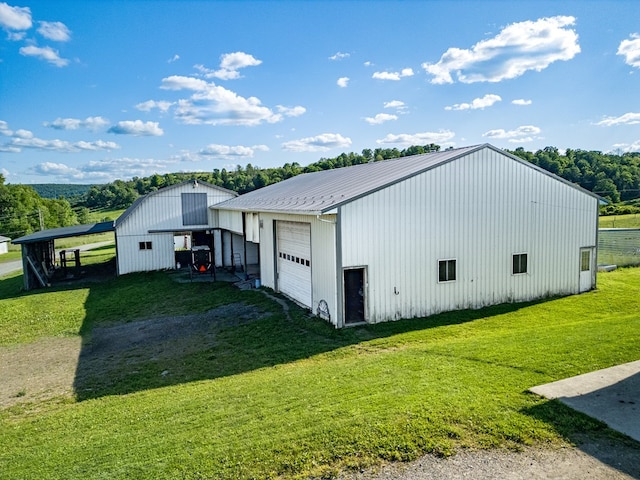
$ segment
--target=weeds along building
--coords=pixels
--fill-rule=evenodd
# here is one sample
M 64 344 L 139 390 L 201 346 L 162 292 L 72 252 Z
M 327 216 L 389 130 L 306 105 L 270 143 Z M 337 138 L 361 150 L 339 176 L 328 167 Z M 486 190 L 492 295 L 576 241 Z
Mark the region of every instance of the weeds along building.
M 548 172 L 495 147 L 486 144 L 300 175 L 212 206 L 217 227 L 244 237 L 248 245 L 258 245 L 261 284 L 284 294 L 337 326 L 427 316 L 440 312 L 584 292 L 595 287 L 598 214 L 599 197 Z M 134 238 L 133 247 L 142 239 Z
M 126 273 L 176 268 L 180 250 L 188 250 L 193 246 L 206 245 L 212 250 L 215 264 L 219 267 L 232 265 L 236 252 L 243 252 L 240 260 L 245 261 L 243 236 L 228 231 L 224 232 L 214 228 L 214 213 L 209 207 L 237 196 L 235 192 L 200 181 L 192 180 L 157 190 L 137 199 L 114 223 L 116 244 L 117 273 L 121 275 Z

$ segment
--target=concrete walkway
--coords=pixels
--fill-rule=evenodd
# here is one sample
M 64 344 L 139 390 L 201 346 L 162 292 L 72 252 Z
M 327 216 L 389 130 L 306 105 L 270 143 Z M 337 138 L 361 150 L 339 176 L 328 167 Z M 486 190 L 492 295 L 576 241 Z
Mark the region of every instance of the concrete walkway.
M 605 423 L 611 428 L 627 435 L 640 443 L 640 360 L 531 388 L 530 391 L 550 399 L 557 399 L 572 408 Z

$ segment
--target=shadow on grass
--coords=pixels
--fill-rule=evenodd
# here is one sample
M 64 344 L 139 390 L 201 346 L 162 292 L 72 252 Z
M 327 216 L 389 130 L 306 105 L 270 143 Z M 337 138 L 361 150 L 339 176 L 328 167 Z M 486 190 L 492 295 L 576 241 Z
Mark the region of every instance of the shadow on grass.
M 258 369 L 292 362 L 365 341 L 420 330 L 464 323 L 514 311 L 533 303 L 506 304 L 480 309 L 445 313 L 422 319 L 413 319 L 338 330 L 287 300 L 290 316 L 285 315 L 281 304 L 257 290 L 241 291 L 226 282 L 178 284 L 165 273 L 124 275 L 111 283 L 111 287 L 92 287 L 85 304 L 86 318 L 82 328 L 83 346 L 79 359 L 74 385 L 77 399 L 81 401 L 108 395 L 119 395 L 161 387 L 240 374 Z
M 524 410 L 523 413 L 552 426 L 559 435 L 585 453 L 605 464 L 636 479 L 640 479 L 640 444 L 626 436 L 608 428 L 607 425 L 569 407 L 558 400 L 550 400 Z

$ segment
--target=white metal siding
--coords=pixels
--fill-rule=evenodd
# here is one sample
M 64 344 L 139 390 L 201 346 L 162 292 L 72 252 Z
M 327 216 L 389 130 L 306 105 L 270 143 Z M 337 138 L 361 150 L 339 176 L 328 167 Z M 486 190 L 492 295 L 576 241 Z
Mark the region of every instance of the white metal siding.
M 369 321 L 373 322 L 430 315 L 442 311 L 478 307 L 505 302 L 529 300 L 551 294 L 577 293 L 579 289 L 579 247 L 596 246 L 597 199 L 490 149 L 484 149 L 344 205 L 341 209 L 342 267 L 367 266 Z M 457 258 L 457 278 L 455 282 L 438 283 L 438 260 Z M 528 253 L 528 274 L 511 275 L 513 253 Z
M 117 223 L 116 229 L 118 273 L 122 274 L 131 272 L 173 268 L 175 263 L 173 233 L 148 233 L 155 230 L 163 230 L 179 232 L 204 229 L 207 225 L 183 225 L 182 193 L 206 193 L 208 205 L 213 205 L 232 198 L 232 194 L 215 189 L 200 183 L 194 188 L 192 183 L 176 186 L 172 186 L 151 195 L 138 204 L 121 223 Z M 153 249 L 149 251 L 139 251 L 139 241 L 153 241 Z M 208 219 L 212 227 L 216 216 L 214 212 L 208 210 Z
M 223 210 L 219 210 L 219 218 L 218 223 L 220 228 L 228 230 L 236 233 L 243 234 L 243 223 L 242 212 L 236 211 Z
M 0 254 L 8 253 L 8 242 L 0 242 Z
M 134 272 L 159 270 L 166 269 L 171 269 L 175 267 L 174 238 L 172 233 L 164 234 L 132 235 L 118 239 L 117 244 L 117 250 L 118 274 L 121 275 Z M 140 242 L 151 242 L 152 246 L 150 250 L 140 250 L 139 246 Z

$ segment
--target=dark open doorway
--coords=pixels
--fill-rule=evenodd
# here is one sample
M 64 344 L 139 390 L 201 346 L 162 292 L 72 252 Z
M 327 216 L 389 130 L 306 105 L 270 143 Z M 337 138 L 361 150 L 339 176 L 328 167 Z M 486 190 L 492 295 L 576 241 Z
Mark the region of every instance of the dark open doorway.
M 344 289 L 345 311 L 345 325 L 362 323 L 365 322 L 365 268 L 344 269 Z

